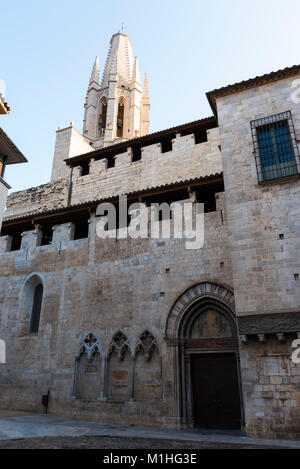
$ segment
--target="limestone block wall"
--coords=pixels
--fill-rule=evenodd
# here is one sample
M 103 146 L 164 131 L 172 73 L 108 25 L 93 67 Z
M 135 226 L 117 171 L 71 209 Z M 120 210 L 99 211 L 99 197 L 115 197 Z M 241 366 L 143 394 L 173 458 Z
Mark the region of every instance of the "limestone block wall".
M 251 339 L 248 344 L 243 344 L 240 349 L 242 369 L 242 378 L 244 394 L 245 415 L 247 424 L 247 431 L 250 436 L 255 437 L 284 439 L 288 438 L 299 439 L 300 435 L 300 394 L 299 390 L 300 376 L 300 366 L 292 362 L 291 357 L 294 350 L 291 346 L 293 341 L 293 337 L 288 337 L 281 343 L 273 336 L 265 343 L 261 343 L 256 339 Z
M 233 268 L 235 296 L 238 315 L 296 311 L 300 311 L 300 283 L 294 275 L 300 273 L 300 259 L 297 254 L 300 248 L 300 179 L 279 182 L 275 180 L 263 185 L 258 184 L 250 125 L 249 121 L 291 110 L 295 127 L 296 139 L 300 140 L 300 104 L 292 99 L 293 91 L 292 82 L 299 77 L 291 78 L 218 99 L 217 104 L 220 130 L 230 238 Z
M 23 249 L 27 249 L 34 248 L 40 245 L 42 237 L 42 232 L 38 229 L 34 229 L 36 230 L 33 230 L 22 233 L 21 250 Z
M 38 211 L 45 211 L 65 207 L 68 199 L 69 185 L 69 179 L 62 179 L 54 183 L 50 183 L 28 189 L 28 190 L 16 192 L 10 195 L 7 200 L 7 209 L 5 213 L 6 217 L 21 215 Z
M 59 129 L 56 133 L 56 140 L 54 153 L 52 170 L 51 181 L 55 181 L 68 176 L 69 174 L 69 169 L 66 165 L 64 161 L 67 158 L 78 155 L 87 153 L 93 150 L 86 139 L 74 128 L 72 122 L 69 127 L 63 129 Z
M 3 252 L 0 256 L 0 334 L 7 342 L 7 364 L 2 366 L 0 383 L 1 407 L 41 411 L 41 395 L 50 390 L 50 411 L 64 415 L 127 424 L 167 425 L 174 414 L 174 381 L 172 359 L 167 353 L 164 332 L 166 320 L 170 310 L 180 294 L 190 286 L 201 281 L 212 280 L 230 285 L 232 281 L 230 251 L 224 218 L 226 214 L 224 203 L 224 194 L 218 194 L 217 211 L 205 215 L 205 243 L 203 249 L 195 251 L 185 249 L 184 240 L 153 239 L 137 240 L 102 240 L 95 236 L 95 221 L 91 220 L 89 238 L 75 241 L 71 240 L 72 228 L 70 224 L 55 227 L 55 242 L 49 246 L 35 247 L 33 243 L 16 252 Z M 127 369 L 119 369 L 113 376 L 119 380 L 130 367 L 139 338 L 145 330 L 150 331 L 156 341 L 160 358 L 146 365 L 138 358 L 134 382 L 136 386 L 133 400 L 112 399 L 109 394 L 112 384 L 108 382 L 110 361 L 110 345 L 113 337 L 120 331 L 126 336 L 129 351 L 125 358 Z M 90 382 L 98 383 L 99 399 L 74 398 L 74 378 L 76 359 L 80 342 L 90 330 L 100 339 L 102 352 L 100 363 L 93 364 L 86 369 L 93 374 L 93 367 L 100 368 L 99 380 Z M 23 294 L 25 286 L 32 276 L 41 278 L 44 288 L 44 294 L 39 333 L 35 335 L 25 333 L 24 324 Z M 149 383 L 150 376 L 155 377 L 156 391 L 147 405 L 139 392 L 143 382 Z M 78 388 L 82 396 L 90 397 L 83 388 Z M 159 381 L 160 369 L 162 378 L 161 387 Z

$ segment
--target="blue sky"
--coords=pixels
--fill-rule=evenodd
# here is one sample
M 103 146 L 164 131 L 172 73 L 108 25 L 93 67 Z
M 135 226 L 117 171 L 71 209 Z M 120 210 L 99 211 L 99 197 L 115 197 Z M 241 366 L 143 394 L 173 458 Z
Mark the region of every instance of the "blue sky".
M 112 1 L 92 0 L 85 2 L 77 0 L 17 0 L 10 2 L 0 1 L 2 6 L 1 39 L 1 60 L 0 81 L 5 80 L 7 101 L 12 108 L 11 116 L 1 116 L 0 124 L 28 159 L 29 163 L 8 168 L 6 178 L 15 191 L 48 182 L 50 177 L 56 130 L 60 124 L 63 128 L 73 121 L 78 130 L 82 131 L 83 104 L 94 58 L 99 54 L 101 71 L 104 65 L 111 36 L 120 29 L 122 22 L 126 25 L 125 33 L 132 39 L 135 53 L 139 58 L 142 73 L 148 72 L 151 101 L 151 132 L 211 115 L 205 92 L 232 83 L 300 63 L 299 40 L 300 0 L 191 0 L 116 0 Z

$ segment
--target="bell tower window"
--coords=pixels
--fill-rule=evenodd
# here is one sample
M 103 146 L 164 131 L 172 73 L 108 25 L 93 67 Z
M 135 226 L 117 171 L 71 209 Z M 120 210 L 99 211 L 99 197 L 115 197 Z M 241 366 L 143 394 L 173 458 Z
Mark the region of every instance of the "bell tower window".
M 100 137 L 104 137 L 106 125 L 107 115 L 107 104 L 105 100 L 101 105 L 101 110 L 99 122 L 99 129 Z
M 117 124 L 117 137 L 123 137 L 124 118 L 124 103 L 122 102 L 120 102 L 118 107 Z

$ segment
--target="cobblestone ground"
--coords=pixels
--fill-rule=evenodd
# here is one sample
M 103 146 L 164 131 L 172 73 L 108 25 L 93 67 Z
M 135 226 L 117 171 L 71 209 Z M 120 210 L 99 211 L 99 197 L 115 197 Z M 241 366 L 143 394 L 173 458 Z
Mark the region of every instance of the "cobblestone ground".
M 172 440 L 146 439 L 136 438 L 95 436 L 87 437 L 83 437 L 50 437 L 12 440 L 6 441 L 0 441 L 0 449 L 246 449 L 266 449 L 266 446 L 248 445 L 225 443 L 199 442 Z M 268 445 L 268 449 L 272 448 Z

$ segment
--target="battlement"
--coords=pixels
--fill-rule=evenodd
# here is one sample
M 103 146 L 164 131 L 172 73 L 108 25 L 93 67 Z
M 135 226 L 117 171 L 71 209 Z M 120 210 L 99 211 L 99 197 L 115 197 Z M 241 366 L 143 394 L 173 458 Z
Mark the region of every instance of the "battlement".
M 112 197 L 136 191 L 142 191 L 148 188 L 179 182 L 222 172 L 222 163 L 221 158 L 219 128 L 207 130 L 207 141 L 202 143 L 195 143 L 195 134 L 182 136 L 178 133 L 172 140 L 172 148 L 167 152 L 160 142 L 140 148 L 140 159 L 135 159 L 135 153 L 128 143 L 127 151 L 113 156 L 113 167 L 111 158 L 104 158 L 98 159 L 92 153 L 89 159 L 71 168 L 66 165 L 68 173 L 67 177 L 48 184 L 11 194 L 8 199 L 6 217 L 14 217 L 45 210 L 53 210 L 71 205 L 84 203 L 92 200 Z
M 34 229 L 25 231 L 21 233 L 21 241 L 18 249 L 12 249 L 13 237 L 9 235 L 0 236 L 0 256 L 5 255 L 9 259 L 14 260 L 17 265 L 30 262 L 37 256 L 41 256 L 51 254 L 59 254 L 63 251 L 78 249 L 88 249 L 91 244 L 95 245 L 103 250 L 106 245 L 115 252 L 114 258 L 118 259 L 119 252 L 116 244 L 121 243 L 126 252 L 130 257 L 130 250 L 135 250 L 135 245 L 141 243 L 142 249 L 149 250 L 152 243 L 158 243 L 163 240 L 166 245 L 178 244 L 180 249 L 185 250 L 184 244 L 186 240 L 182 235 L 182 239 L 174 237 L 174 220 L 172 216 L 169 220 L 162 221 L 158 221 L 151 225 L 151 208 L 147 206 L 149 224 L 145 238 L 139 238 L 139 243 L 128 235 L 127 239 L 122 238 L 124 228 L 117 231 L 116 238 L 107 231 L 107 238 L 103 239 L 97 237 L 96 226 L 100 219 L 93 214 L 90 217 L 87 221 L 87 229 L 84 235 L 80 238 L 76 240 L 76 227 L 75 223 L 70 222 L 53 225 L 51 229 L 52 233 L 51 239 L 48 243 L 43 245 L 43 231 L 41 225 L 36 225 Z M 204 248 L 207 248 L 212 242 L 216 243 L 219 236 L 224 236 L 223 231 L 227 228 L 224 224 L 224 217 L 226 212 L 225 207 L 224 193 L 219 193 L 215 195 L 216 201 L 216 207 L 214 211 L 204 214 Z M 168 231 L 163 228 L 165 221 L 170 223 L 170 237 L 167 238 L 163 235 Z M 196 226 L 195 215 L 195 210 L 193 216 L 193 226 Z M 153 232 L 160 234 L 153 237 Z M 188 200 L 178 201 L 180 204 Z M 193 201 L 193 194 L 190 200 Z

